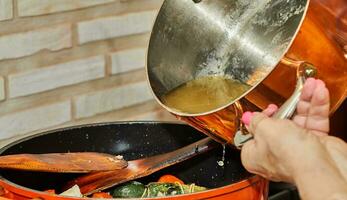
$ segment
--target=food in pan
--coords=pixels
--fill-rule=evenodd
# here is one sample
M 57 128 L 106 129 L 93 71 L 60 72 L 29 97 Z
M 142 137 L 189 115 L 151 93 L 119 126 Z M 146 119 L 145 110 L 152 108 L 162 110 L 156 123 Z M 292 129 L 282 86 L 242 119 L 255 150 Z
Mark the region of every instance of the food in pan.
M 174 183 L 166 183 L 156 182 L 145 185 L 139 182 L 133 181 L 119 187 L 115 188 L 112 194 L 113 198 L 146 198 L 161 197 L 178 195 L 183 194 L 188 194 L 203 191 L 207 190 L 206 189 L 205 187 L 197 186 L 194 184 L 189 184 L 189 185 L 178 183 L 180 182 Z
M 108 192 L 99 192 L 95 193 L 90 197 L 95 198 L 149 198 L 171 196 L 183 194 L 189 194 L 204 191 L 208 189 L 194 184 L 186 184 L 178 178 L 172 175 L 165 175 L 160 177 L 158 181 L 149 183 L 146 185 L 137 181 L 132 181 L 116 187 Z M 68 190 L 60 194 L 61 195 L 73 197 L 83 197 L 78 186 L 76 185 Z M 49 193 L 54 193 L 54 190 L 45 190 Z

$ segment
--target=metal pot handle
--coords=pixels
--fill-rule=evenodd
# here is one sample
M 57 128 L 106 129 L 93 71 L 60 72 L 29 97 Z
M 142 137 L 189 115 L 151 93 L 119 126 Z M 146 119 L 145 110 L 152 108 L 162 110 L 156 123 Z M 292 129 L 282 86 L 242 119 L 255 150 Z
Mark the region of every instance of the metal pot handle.
M 308 62 L 301 61 L 297 61 L 287 58 L 285 58 L 281 60 L 282 63 L 289 66 L 297 67 L 297 80 L 296 87 L 293 93 L 287 100 L 279 109 L 273 116 L 273 118 L 284 119 L 288 119 L 292 117 L 296 109 L 296 107 L 301 95 L 304 83 L 307 78 L 316 76 L 317 71 L 313 64 L 308 63 Z M 245 125 L 241 125 L 239 131 L 235 134 L 234 141 L 234 145 L 239 149 L 241 149 L 244 143 L 245 143 L 253 138 L 252 134 L 250 134 L 244 126 Z

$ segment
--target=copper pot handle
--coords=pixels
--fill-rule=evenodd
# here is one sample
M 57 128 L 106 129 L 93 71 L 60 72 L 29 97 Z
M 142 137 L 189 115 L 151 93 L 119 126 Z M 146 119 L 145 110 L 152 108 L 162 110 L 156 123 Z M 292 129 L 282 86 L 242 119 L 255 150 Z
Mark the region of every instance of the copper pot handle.
M 301 61 L 297 61 L 287 58 L 285 58 L 281 60 L 283 64 L 297 68 L 297 80 L 296 87 L 293 93 L 285 102 L 273 116 L 273 118 L 283 119 L 287 119 L 291 118 L 296 110 L 296 107 L 301 95 L 305 80 L 310 77 L 314 77 L 316 75 L 317 71 L 315 67 L 311 64 L 307 62 Z M 247 130 L 244 126 L 245 125 L 241 125 L 239 130 L 235 135 L 234 140 L 234 144 L 238 149 L 242 149 L 243 144 L 252 139 L 253 139 L 253 137 Z

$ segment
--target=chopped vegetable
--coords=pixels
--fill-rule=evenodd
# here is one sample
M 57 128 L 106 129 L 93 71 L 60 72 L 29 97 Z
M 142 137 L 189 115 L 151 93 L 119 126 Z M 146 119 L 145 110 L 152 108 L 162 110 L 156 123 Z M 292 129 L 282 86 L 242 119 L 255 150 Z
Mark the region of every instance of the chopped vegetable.
M 170 183 L 150 183 L 147 187 L 147 194 L 144 195 L 147 197 L 161 197 L 177 195 L 185 193 L 184 192 L 180 186 L 178 185 L 180 184 Z
M 60 194 L 60 195 L 72 197 L 83 197 L 83 195 L 81 193 L 80 189 L 78 185 L 74 185 L 73 187 Z
M 94 193 L 92 196 L 92 198 L 113 198 L 109 193 L 101 192 L 97 192 L 99 193 Z
M 192 184 L 188 185 L 182 185 L 183 191 L 184 189 L 184 194 L 188 194 L 192 193 L 201 192 L 207 190 L 207 188 L 195 185 L 196 184 Z
M 113 191 L 113 195 L 112 196 L 116 198 L 137 198 L 142 197 L 145 191 L 145 185 L 142 184 L 142 183 L 134 181 L 130 182 L 117 188 Z
M 184 182 L 178 178 L 172 175 L 167 174 L 169 175 L 164 175 L 159 178 L 158 182 L 161 183 L 177 183 L 184 184 Z
M 121 186 L 117 188 L 113 191 L 113 197 L 116 198 L 149 198 L 158 197 L 171 196 L 183 194 L 188 194 L 207 190 L 207 188 L 198 186 L 194 185 L 196 184 L 186 185 L 182 184 L 175 182 L 177 183 L 158 183 L 160 182 L 151 183 L 146 186 L 141 183 L 137 182 L 131 182 L 129 183 Z

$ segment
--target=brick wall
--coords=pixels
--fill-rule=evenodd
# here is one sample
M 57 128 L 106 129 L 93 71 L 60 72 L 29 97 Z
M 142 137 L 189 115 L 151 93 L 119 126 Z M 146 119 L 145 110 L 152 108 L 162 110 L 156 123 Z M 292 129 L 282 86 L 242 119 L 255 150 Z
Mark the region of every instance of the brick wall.
M 152 23 L 163 0 L 0 0 L 0 140 L 63 126 L 87 123 L 123 120 L 175 120 L 154 101 L 146 82 L 144 67 L 146 50 Z

